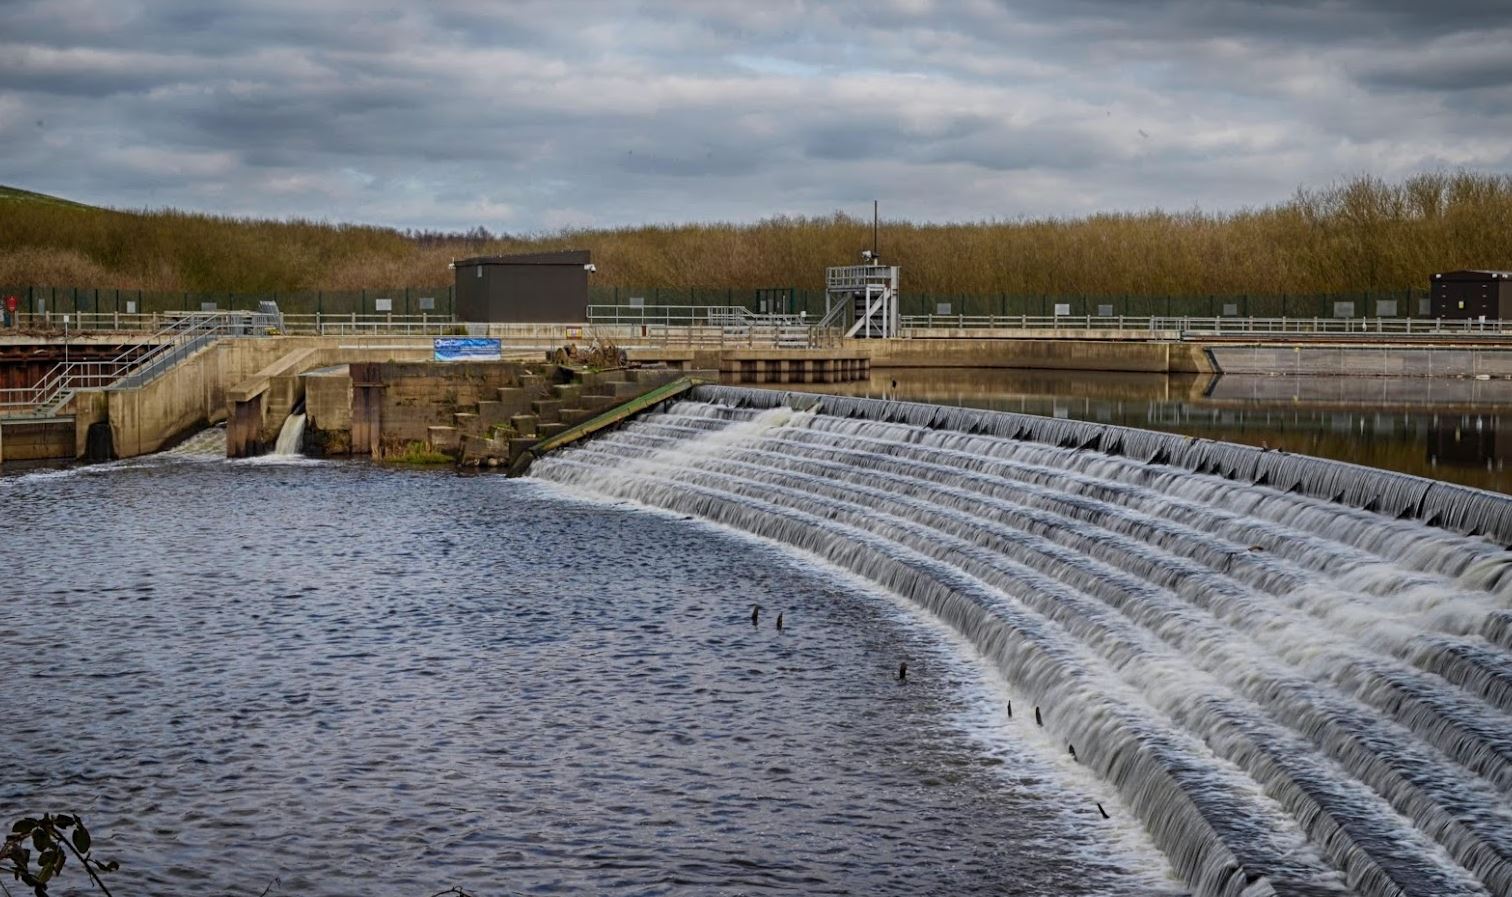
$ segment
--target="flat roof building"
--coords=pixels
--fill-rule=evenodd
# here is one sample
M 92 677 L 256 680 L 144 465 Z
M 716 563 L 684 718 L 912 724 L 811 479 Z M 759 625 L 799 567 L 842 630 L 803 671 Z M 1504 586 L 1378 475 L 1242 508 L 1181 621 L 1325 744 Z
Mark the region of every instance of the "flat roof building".
M 587 321 L 588 275 L 593 271 L 589 250 L 566 251 L 477 257 L 452 262 L 455 280 L 455 312 L 460 321 L 479 322 L 579 323 Z
M 1435 318 L 1512 320 L 1512 272 L 1504 271 L 1471 269 L 1445 272 L 1433 274 L 1430 280 L 1430 316 Z

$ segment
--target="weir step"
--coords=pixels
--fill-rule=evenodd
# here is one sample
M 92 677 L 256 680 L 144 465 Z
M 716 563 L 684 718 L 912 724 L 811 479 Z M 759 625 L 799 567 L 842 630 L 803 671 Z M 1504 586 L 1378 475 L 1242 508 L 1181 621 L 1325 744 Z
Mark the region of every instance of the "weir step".
M 470 412 L 457 412 L 453 414 L 454 426 L 460 430 L 467 432 L 473 432 L 477 430 L 478 420 L 478 414 Z
M 565 431 L 568 427 L 568 424 L 560 422 L 546 422 L 537 424 L 537 436 L 541 439 L 546 439 Z
M 553 384 L 551 387 L 551 397 L 564 403 L 575 401 L 582 395 L 583 387 L 577 384 Z

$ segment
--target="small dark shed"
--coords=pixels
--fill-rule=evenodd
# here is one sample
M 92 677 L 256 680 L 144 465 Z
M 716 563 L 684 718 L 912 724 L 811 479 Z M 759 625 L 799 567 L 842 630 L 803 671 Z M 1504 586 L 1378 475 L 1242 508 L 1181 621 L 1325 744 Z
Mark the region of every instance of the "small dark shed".
M 1458 270 L 1434 274 L 1431 279 L 1430 316 L 1437 318 L 1512 320 L 1512 272 L 1484 270 Z
M 456 315 L 459 320 L 469 322 L 525 322 L 568 323 L 587 322 L 588 276 L 592 269 L 589 250 L 572 251 L 477 257 L 454 262 Z

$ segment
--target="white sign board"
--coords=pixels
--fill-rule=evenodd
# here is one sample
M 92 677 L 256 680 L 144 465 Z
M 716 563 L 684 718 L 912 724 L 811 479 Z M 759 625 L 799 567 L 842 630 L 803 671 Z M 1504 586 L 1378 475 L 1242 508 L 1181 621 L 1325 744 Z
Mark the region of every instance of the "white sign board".
M 1070 316 L 1070 303 L 1058 303 L 1054 305 L 1054 314 L 1057 316 Z
M 375 298 L 375 312 L 392 312 L 393 300 L 390 298 Z

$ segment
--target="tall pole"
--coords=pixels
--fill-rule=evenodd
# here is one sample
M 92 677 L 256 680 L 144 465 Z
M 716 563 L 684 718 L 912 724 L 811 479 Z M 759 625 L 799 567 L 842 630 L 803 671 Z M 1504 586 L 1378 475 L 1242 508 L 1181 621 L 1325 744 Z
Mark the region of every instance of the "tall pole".
M 874 199 L 873 258 L 874 262 L 879 261 L 878 226 L 878 200 Z

